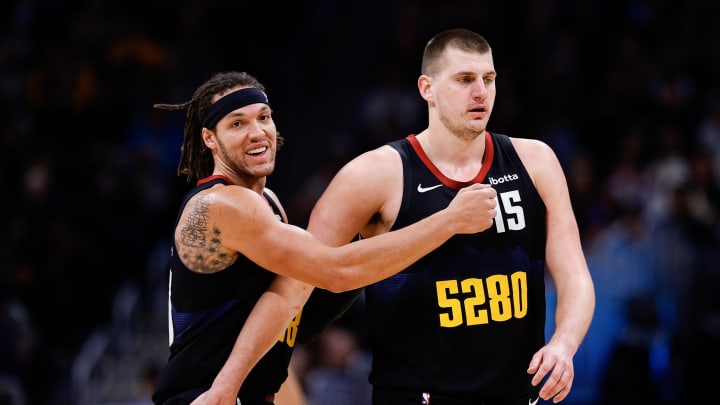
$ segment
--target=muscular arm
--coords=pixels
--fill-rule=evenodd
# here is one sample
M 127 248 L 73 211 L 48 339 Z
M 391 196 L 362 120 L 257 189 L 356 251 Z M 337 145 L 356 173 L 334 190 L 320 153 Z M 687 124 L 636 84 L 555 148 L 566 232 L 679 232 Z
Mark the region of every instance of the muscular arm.
M 495 214 L 495 191 L 488 186 L 476 184 L 460 191 L 449 207 L 415 224 L 388 234 L 347 244 L 386 197 L 381 191 L 388 192 L 388 175 L 381 164 L 399 164 L 399 158 L 386 151 L 351 163 L 333 180 L 333 184 L 352 184 L 362 187 L 350 195 L 359 197 L 343 202 L 352 207 L 366 207 L 363 214 L 356 215 L 352 223 L 342 222 L 331 229 L 341 236 L 334 240 L 326 235 L 321 238 L 335 249 L 321 242 L 310 233 L 299 228 L 281 223 L 271 215 L 257 195 L 247 189 L 225 187 L 220 190 L 232 190 L 216 197 L 219 212 L 213 212 L 220 220 L 215 222 L 224 245 L 242 253 L 258 264 L 280 275 L 256 304 L 245 324 L 226 363 L 214 381 L 212 389 L 199 397 L 196 403 L 209 403 L 210 396 L 232 398 L 250 371 L 277 340 L 308 298 L 314 285 L 333 291 L 345 291 L 358 288 L 385 278 L 400 271 L 432 250 L 457 233 L 473 233 L 482 231 L 492 225 Z M 350 179 L 355 176 L 363 181 L 355 182 Z
M 473 233 L 481 231 L 492 225 L 495 203 L 495 191 L 487 185 L 475 184 L 461 190 L 448 207 L 414 224 L 393 232 L 336 247 L 331 247 L 321 242 L 309 232 L 298 227 L 279 222 L 267 208 L 266 204 L 258 194 L 241 187 L 223 187 L 214 191 L 215 195 L 208 198 L 209 215 L 214 221 L 209 227 L 218 228 L 213 238 L 218 239 L 223 246 L 243 254 L 259 265 L 277 274 L 289 277 L 335 292 L 345 291 L 358 288 L 386 278 L 400 271 L 437 247 L 457 233 Z M 349 204 L 358 204 L 367 199 L 373 199 L 372 194 L 383 186 L 371 187 L 372 179 L 369 174 L 361 183 L 371 191 L 366 192 L 360 191 L 353 194 L 353 201 L 343 202 Z M 377 178 L 382 178 L 382 174 L 373 174 Z
M 547 345 L 536 354 L 531 361 L 528 372 L 535 373 L 533 384 L 538 385 L 546 375 L 551 372 L 550 376 L 540 392 L 540 396 L 546 400 L 552 398 L 554 402 L 559 402 L 565 398 L 570 391 L 574 377 L 573 358 L 588 330 L 593 316 L 595 305 L 595 296 L 594 287 L 582 248 L 578 230 L 570 199 L 567 185 L 563 171 L 553 151 L 546 144 L 532 140 L 522 140 L 514 139 L 513 141 L 524 163 L 528 169 L 547 208 L 547 227 L 546 262 L 557 292 L 558 299 L 555 317 L 555 330 Z

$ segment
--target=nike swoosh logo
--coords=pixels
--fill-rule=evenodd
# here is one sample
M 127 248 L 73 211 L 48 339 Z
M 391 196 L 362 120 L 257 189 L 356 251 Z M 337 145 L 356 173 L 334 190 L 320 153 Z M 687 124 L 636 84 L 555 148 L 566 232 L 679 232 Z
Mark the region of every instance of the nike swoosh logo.
M 434 189 L 442 186 L 442 184 L 440 184 L 428 187 L 422 187 L 421 183 L 419 184 L 418 185 L 417 190 L 419 193 L 423 193 Z
M 529 400 L 529 405 L 536 405 L 538 403 L 539 399 L 539 397 L 534 400 L 535 401 Z

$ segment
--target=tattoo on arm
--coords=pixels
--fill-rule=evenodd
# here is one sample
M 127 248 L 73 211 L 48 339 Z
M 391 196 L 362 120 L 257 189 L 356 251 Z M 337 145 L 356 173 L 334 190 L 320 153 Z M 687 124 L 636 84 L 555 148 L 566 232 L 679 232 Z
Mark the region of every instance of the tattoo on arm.
M 180 243 L 189 247 L 206 247 L 206 236 L 208 224 L 208 214 L 209 198 L 200 195 L 193 205 L 181 230 Z
M 199 196 L 188 208 L 188 213 L 180 232 L 178 243 L 179 252 L 187 266 L 198 273 L 211 273 L 219 271 L 227 267 L 237 258 L 238 254 L 230 252 L 222 247 L 221 232 L 218 227 L 211 227 L 209 213 L 210 198 L 206 196 Z

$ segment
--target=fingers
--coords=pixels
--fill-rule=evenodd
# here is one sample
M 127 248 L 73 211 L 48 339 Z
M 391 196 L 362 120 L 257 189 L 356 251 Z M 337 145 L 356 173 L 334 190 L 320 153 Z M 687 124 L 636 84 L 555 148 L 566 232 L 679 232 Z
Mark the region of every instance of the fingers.
M 569 363 L 559 358 L 549 358 L 544 358 L 542 352 L 538 352 L 532 359 L 528 368 L 527 372 L 534 375 L 531 381 L 532 385 L 536 386 L 546 379 L 541 388 L 539 395 L 542 399 L 547 401 L 552 399 L 552 403 L 557 403 L 563 400 L 567 397 L 571 390 L 574 377 L 574 369 L 571 362 Z
M 539 396 L 545 400 L 549 400 L 552 398 L 553 402 L 557 403 L 566 398 L 569 393 L 572 386 L 572 370 L 562 370 L 555 369 L 550 373 L 548 378 L 540 391 Z
M 482 189 L 482 190 L 486 195 L 487 200 L 486 201 L 488 211 L 487 212 L 488 217 L 487 220 L 487 227 L 486 229 L 492 226 L 494 220 L 497 216 L 497 193 L 495 189 L 489 186 Z
M 496 197 L 496 191 L 491 185 L 482 183 L 474 183 L 472 184 L 461 189 L 460 188 L 460 192 L 467 192 L 471 191 L 484 190 L 490 193 L 489 197 L 492 198 Z
M 551 368 L 546 366 L 544 367 L 541 366 L 541 358 L 540 354 L 536 354 L 533 358 L 527 371 L 530 374 L 534 374 L 533 378 L 532 378 L 531 382 L 533 386 L 537 386 L 543 380 L 550 369 Z
M 494 218 L 496 213 L 497 197 L 497 191 L 489 185 L 485 184 L 474 184 L 462 190 L 474 190 L 480 194 L 484 202 L 487 209 L 492 212 L 492 218 Z
M 476 183 L 461 189 L 450 204 L 450 208 L 455 214 L 454 218 L 459 221 L 459 229 L 458 233 L 472 233 L 481 232 L 489 228 L 494 224 L 494 220 L 498 214 L 497 205 L 497 193 L 494 188 L 486 184 L 478 184 Z

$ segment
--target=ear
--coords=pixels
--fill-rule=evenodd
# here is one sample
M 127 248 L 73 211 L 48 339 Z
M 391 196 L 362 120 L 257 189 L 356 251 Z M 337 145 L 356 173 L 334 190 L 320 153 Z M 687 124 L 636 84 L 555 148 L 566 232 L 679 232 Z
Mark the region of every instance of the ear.
M 418 89 L 421 96 L 424 99 L 429 103 L 434 102 L 431 90 L 432 84 L 432 80 L 429 76 L 421 75 L 418 79 Z
M 216 143 L 215 132 L 203 127 L 202 130 L 202 137 L 203 141 L 207 148 L 211 149 L 211 150 L 216 148 Z

